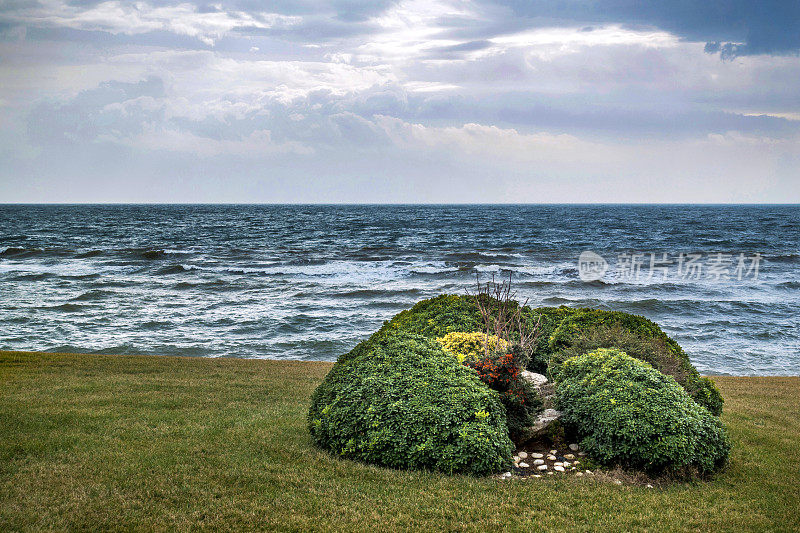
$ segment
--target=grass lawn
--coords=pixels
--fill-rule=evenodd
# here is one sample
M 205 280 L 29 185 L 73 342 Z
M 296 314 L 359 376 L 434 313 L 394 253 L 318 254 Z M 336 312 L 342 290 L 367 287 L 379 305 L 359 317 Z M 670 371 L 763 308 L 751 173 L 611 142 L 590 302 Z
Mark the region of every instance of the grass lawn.
M 326 363 L 261 361 L 257 360 L 38 354 L 0 352 L 0 531 L 56 529 L 207 529 L 354 530 L 565 530 L 576 531 L 612 530 L 800 531 L 800 378 L 714 378 L 726 400 L 724 418 L 735 443 L 729 467 L 712 481 L 652 489 L 573 477 L 506 481 L 389 470 L 336 459 L 313 447 L 304 422 L 311 392 L 331 366 Z

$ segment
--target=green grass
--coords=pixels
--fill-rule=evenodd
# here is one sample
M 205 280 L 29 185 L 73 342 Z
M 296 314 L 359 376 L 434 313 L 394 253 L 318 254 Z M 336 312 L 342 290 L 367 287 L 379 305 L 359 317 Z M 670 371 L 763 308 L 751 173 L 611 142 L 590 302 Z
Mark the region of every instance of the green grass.
M 507 481 L 389 470 L 337 459 L 313 447 L 304 422 L 310 394 L 331 366 L 323 363 L 184 358 L 35 354 L 0 352 L 0 531 L 56 529 L 163 529 L 398 530 L 513 530 L 568 529 L 572 531 L 619 530 L 798 531 L 800 523 L 800 378 L 715 378 L 726 400 L 724 419 L 735 443 L 729 467 L 712 481 L 650 489 L 572 477 Z

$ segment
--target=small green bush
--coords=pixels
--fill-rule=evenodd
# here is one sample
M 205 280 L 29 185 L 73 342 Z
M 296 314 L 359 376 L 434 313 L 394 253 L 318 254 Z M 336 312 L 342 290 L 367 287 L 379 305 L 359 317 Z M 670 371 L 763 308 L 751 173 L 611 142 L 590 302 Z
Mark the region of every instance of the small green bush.
M 701 377 L 679 344 L 666 335 L 657 324 L 643 317 L 626 313 L 591 309 L 576 309 L 571 313 L 565 316 L 553 331 L 548 341 L 552 362 L 556 367 L 561 360 L 598 348 L 618 348 L 636 358 L 649 363 L 662 372 L 675 378 L 697 402 L 716 416 L 721 415 L 723 403 L 722 396 L 710 380 Z
M 504 409 L 496 392 L 484 385 L 473 370 L 461 364 L 433 339 L 400 332 L 375 340 L 337 362 L 313 395 L 309 416 L 309 429 L 314 440 L 318 445 L 344 457 L 384 466 L 405 469 L 431 469 L 451 473 L 490 474 L 508 466 L 514 447 L 509 438 Z
M 558 407 L 564 412 L 562 422 L 577 435 L 582 446 L 592 459 L 607 465 L 620 465 L 652 472 L 671 471 L 677 473 L 695 470 L 702 474 L 717 471 L 726 461 L 731 447 L 726 432 L 717 418 L 696 403 L 676 381 L 643 362 L 615 349 L 599 349 L 592 352 L 568 359 L 551 371 L 556 381 L 556 399 Z

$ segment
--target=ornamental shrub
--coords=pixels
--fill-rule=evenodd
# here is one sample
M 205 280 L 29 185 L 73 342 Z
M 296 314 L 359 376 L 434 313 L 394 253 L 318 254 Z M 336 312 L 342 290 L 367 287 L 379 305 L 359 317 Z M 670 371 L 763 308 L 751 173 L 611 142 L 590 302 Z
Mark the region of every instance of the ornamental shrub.
M 572 315 L 577 309 L 563 306 L 560 307 L 545 307 L 532 309 L 528 307 L 523 308 L 523 314 L 530 328 L 537 324 L 538 330 L 538 335 L 536 345 L 533 353 L 527 365 L 528 370 L 546 375 L 549 362 L 553 351 L 549 345 L 549 341 L 551 336 L 562 320 Z
M 556 400 L 558 408 L 563 411 L 562 423 L 577 434 L 581 445 L 591 458 L 605 465 L 617 465 L 653 472 L 669 471 L 678 473 L 695 470 L 702 474 L 714 472 L 726 462 L 731 447 L 726 432 L 718 419 L 696 403 L 674 379 L 617 349 L 599 349 L 567 360 L 551 370 L 556 380 Z
M 434 340 L 405 333 L 396 333 L 375 340 L 337 362 L 313 395 L 308 417 L 311 435 L 318 445 L 344 457 L 384 466 L 405 469 L 431 469 L 449 473 L 491 474 L 509 466 L 514 448 L 508 434 L 505 413 L 497 393 L 484 385 L 474 371 L 461 364 Z
M 691 363 L 688 356 L 676 342 L 665 334 L 657 324 L 643 317 L 626 313 L 589 309 L 576 309 L 571 313 L 565 315 L 551 334 L 548 342 L 552 363 L 556 368 L 561 361 L 597 348 L 618 348 L 636 358 L 649 363 L 662 372 L 673 377 L 692 397 L 696 402 L 705 407 L 716 416 L 721 415 L 723 403 L 722 396 L 710 380 L 702 377 Z
M 490 335 L 480 332 L 452 332 L 436 339 L 443 347 L 447 351 L 455 355 L 460 362 L 471 361 L 486 357 L 488 347 L 488 354 L 503 353 L 508 353 L 511 348 L 507 342 L 494 335 Z
M 516 442 L 535 421 L 536 415 L 542 410 L 542 402 L 533 384 L 521 377 L 519 365 L 516 358 L 516 353 L 506 353 L 498 352 L 487 356 L 484 352 L 475 359 L 467 359 L 464 363 L 476 371 L 483 382 L 493 390 L 497 391 L 505 409 L 508 430 L 512 440 Z
M 442 337 L 451 332 L 470 332 L 483 331 L 484 325 L 477 306 L 473 297 L 444 294 L 433 298 L 420 301 L 411 308 L 398 313 L 391 320 L 386 322 L 374 336 L 383 337 L 397 331 L 420 335 L 431 338 Z

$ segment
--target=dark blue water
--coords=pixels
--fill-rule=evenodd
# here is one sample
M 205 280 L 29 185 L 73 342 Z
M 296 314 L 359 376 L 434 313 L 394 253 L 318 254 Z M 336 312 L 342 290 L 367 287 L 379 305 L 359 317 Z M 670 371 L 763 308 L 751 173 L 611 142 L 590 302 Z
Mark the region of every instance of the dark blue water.
M 476 276 L 511 275 L 519 297 L 533 305 L 589 306 L 631 312 L 652 318 L 683 345 L 702 372 L 737 374 L 800 374 L 800 206 L 78 206 L 5 206 L 0 206 L 0 345 L 3 349 L 264 358 L 333 360 L 379 327 L 382 322 L 416 301 L 442 292 L 461 293 L 474 286 Z M 610 263 L 601 281 L 581 281 L 576 259 L 585 250 L 593 250 Z M 697 254 L 701 270 L 688 271 L 685 254 Z M 655 254 L 657 269 L 649 276 L 651 255 Z M 720 252 L 716 277 L 711 263 Z M 683 275 L 677 271 L 682 256 Z

